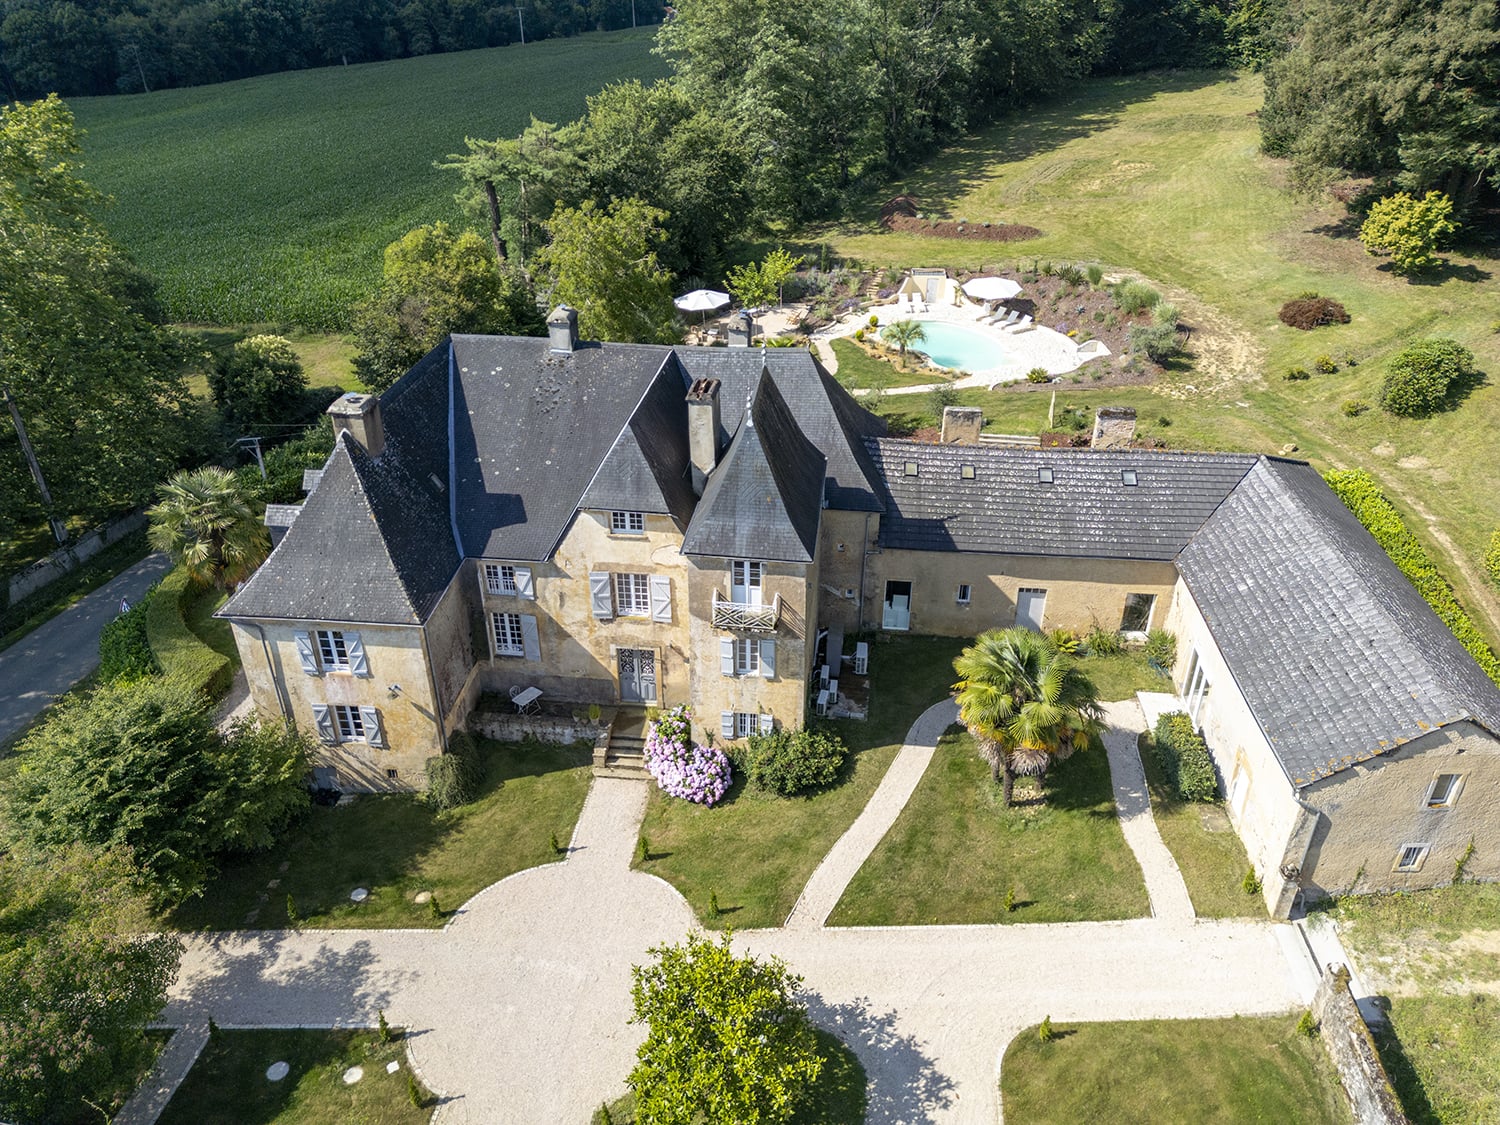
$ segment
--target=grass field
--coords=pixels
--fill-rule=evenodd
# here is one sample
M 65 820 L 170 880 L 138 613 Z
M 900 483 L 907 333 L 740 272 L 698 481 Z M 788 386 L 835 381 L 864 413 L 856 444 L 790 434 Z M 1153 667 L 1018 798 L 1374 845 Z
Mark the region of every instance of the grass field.
M 1335 1073 L 1320 1043 L 1297 1033 L 1297 1016 L 1211 1020 L 1163 1020 L 1053 1025 L 1062 1036 L 1044 1044 L 1033 1027 L 1021 1032 L 1006 1050 L 1002 1066 L 1001 1088 L 1005 1119 L 1027 1125 L 1071 1125 L 1082 1122 L 1108 1122 L 1112 1125 L 1152 1125 L 1170 1122 L 1191 1122 L 1195 1125 L 1343 1125 L 1352 1119 Z
M 977 924 L 1092 921 L 1146 916 L 1149 904 L 1140 869 L 1123 837 L 1115 811 L 1108 760 L 1101 745 L 1052 768 L 1039 787 L 1033 779 L 1020 779 L 1011 808 L 1001 805 L 1000 792 L 967 732 L 944 735 L 917 789 L 888 833 L 853 879 L 829 919 L 829 925 Z M 1013 892 L 1015 910 L 1005 910 L 1006 891 Z
M 319 330 L 342 326 L 349 304 L 365 296 L 379 277 L 382 248 L 417 224 L 458 219 L 456 174 L 433 169 L 432 162 L 462 149 L 465 136 L 489 138 L 519 134 L 531 117 L 566 122 L 583 113 L 585 97 L 610 82 L 634 78 L 649 81 L 666 73 L 666 63 L 650 54 L 653 30 L 644 31 L 599 33 L 526 45 L 270 75 L 233 83 L 126 96 L 75 100 L 70 103 L 85 130 L 85 176 L 117 201 L 104 217 L 113 235 L 159 280 L 173 320 L 218 323 L 288 322 Z
M 159 1119 L 162 1125 L 328 1125 L 359 1122 L 363 1125 L 413 1125 L 430 1120 L 433 1097 L 418 1084 L 422 1108 L 412 1106 L 408 1091 L 408 1069 L 401 1041 L 384 1045 L 374 1030 L 275 1029 L 216 1031 Z M 288 1063 L 287 1077 L 272 1083 L 265 1073 L 274 1062 Z M 344 1081 L 345 1072 L 356 1066 L 363 1070 L 362 1078 L 351 1084 Z M 397 1062 L 398 1070 L 388 1073 L 387 1064 Z
M 1439 557 L 1467 603 L 1480 606 L 1494 639 L 1500 608 L 1478 565 L 1490 532 L 1500 521 L 1500 463 L 1489 453 L 1490 435 L 1500 421 L 1500 335 L 1492 331 L 1500 298 L 1495 259 L 1453 255 L 1451 268 L 1420 284 L 1394 277 L 1339 226 L 1343 208 L 1297 199 L 1283 191 L 1283 165 L 1259 154 L 1256 118 L 1263 91 L 1258 77 L 1192 72 L 1091 81 L 1042 106 L 1019 112 L 929 161 L 922 169 L 864 202 L 858 223 L 810 233 L 867 264 L 975 266 L 1040 261 L 1101 262 L 1108 270 L 1139 271 L 1164 290 L 1195 330 L 1189 345 L 1195 369 L 1171 374 L 1154 390 L 1098 391 L 1065 383 L 1057 397 L 1086 405 L 1136 405 L 1147 429 L 1177 447 L 1273 451 L 1291 443 L 1321 466 L 1361 466 L 1373 472 Z M 1426 420 L 1396 420 L 1374 410 L 1350 419 L 1339 408 L 1347 398 L 1375 402 L 1387 359 L 1405 340 L 1425 334 L 1451 335 L 1472 348 L 1490 378 L 1458 410 Z M 1045 234 L 1027 243 L 997 244 L 882 232 L 875 221 L 881 199 L 899 189 L 914 193 L 927 215 L 1029 223 Z M 1034 433 L 1044 421 L 1050 394 L 966 392 L 963 398 L 986 407 L 994 430 Z M 1353 319 L 1346 325 L 1299 333 L 1276 320 L 1279 305 L 1308 289 L 1343 301 Z M 1327 353 L 1341 363 L 1339 373 L 1288 384 L 1283 371 Z M 895 413 L 923 408 L 890 396 L 881 408 Z

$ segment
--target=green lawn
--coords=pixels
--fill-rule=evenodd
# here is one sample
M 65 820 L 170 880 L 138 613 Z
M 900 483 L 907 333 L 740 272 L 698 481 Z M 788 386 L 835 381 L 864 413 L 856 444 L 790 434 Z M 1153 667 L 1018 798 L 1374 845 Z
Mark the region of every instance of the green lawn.
M 858 1125 L 865 1120 L 866 1098 L 866 1073 L 854 1053 L 835 1036 L 816 1027 L 814 1032 L 825 1061 L 823 1069 L 809 1094 L 808 1100 L 791 1118 L 790 1125 Z M 608 1106 L 608 1125 L 635 1125 L 634 1094 L 627 1094 Z M 591 1120 L 593 1125 L 602 1125 L 606 1120 L 604 1113 L 596 1111 Z
M 264 333 L 284 336 L 292 346 L 302 364 L 309 388 L 338 387 L 347 391 L 364 392 L 368 389 L 353 373 L 354 344 L 349 337 L 335 333 L 309 332 L 282 324 L 256 324 L 236 327 L 194 325 L 180 326 L 191 338 L 205 348 L 223 350 L 250 336 Z M 206 374 L 195 374 L 188 377 L 188 390 L 196 396 L 207 399 L 210 393 Z
M 189 594 L 184 611 L 184 619 L 189 629 L 210 648 L 229 659 L 234 668 L 239 668 L 240 660 L 229 621 L 215 619 L 212 615 L 228 601 L 228 595 L 215 587 L 207 587 Z
M 1138 650 L 1129 650 L 1116 655 L 1088 655 L 1079 660 L 1080 669 L 1093 681 L 1101 701 L 1110 702 L 1131 699 L 1140 691 L 1159 691 L 1171 688 L 1168 680 L 1149 666 L 1143 653 Z
M 1023 1125 L 1076 1125 L 1083 1122 L 1107 1122 L 1111 1125 L 1161 1125 L 1190 1122 L 1194 1125 L 1343 1125 L 1352 1119 L 1334 1071 L 1320 1043 L 1296 1033 L 1297 1015 L 1280 1017 L 1209 1020 L 1164 1020 L 1054 1025 L 1063 1034 L 1049 1043 L 1041 1043 L 1035 1027 L 1025 1030 L 1007 1047 L 1002 1067 L 1001 1088 L 1005 1120 Z
M 896 362 L 889 362 L 870 355 L 850 340 L 840 338 L 829 341 L 838 361 L 837 379 L 844 387 L 870 389 L 949 382 L 949 375 L 909 360 L 905 369 Z
M 1258 895 L 1247 895 L 1241 884 L 1249 865 L 1247 854 L 1221 802 L 1186 802 L 1175 799 L 1151 748 L 1153 739 L 1149 733 L 1140 735 L 1138 748 L 1148 779 L 1153 816 L 1160 834 L 1181 870 L 1196 915 L 1210 918 L 1265 917 L 1263 899 Z
M 1500 1119 L 1500 998 L 1482 993 L 1462 995 L 1433 994 L 1392 998 L 1388 1010 L 1390 1029 L 1376 1029 L 1376 1043 L 1411 1125 L 1491 1125 Z
M 423 1108 L 412 1106 L 408 1091 L 409 1071 L 402 1042 L 383 1044 L 375 1030 L 274 1029 L 262 1030 L 216 1031 L 160 1118 L 161 1125 L 336 1125 L 413 1125 L 430 1120 L 433 1097 L 418 1084 Z M 286 1078 L 274 1083 L 265 1076 L 268 1068 L 277 1061 L 289 1063 L 290 1070 Z M 354 1084 L 345 1084 L 344 1073 L 357 1065 L 364 1075 Z M 386 1072 L 390 1061 L 401 1064 L 395 1073 Z
M 74 100 L 70 103 L 86 131 L 84 175 L 116 201 L 105 217 L 111 232 L 146 270 L 159 279 L 171 319 L 226 324 L 289 322 L 320 330 L 343 325 L 349 305 L 365 296 L 379 278 L 383 247 L 416 225 L 437 220 L 459 221 L 456 174 L 435 169 L 432 163 L 463 148 L 464 137 L 516 136 L 534 115 L 558 123 L 582 114 L 586 97 L 611 82 L 635 78 L 648 82 L 667 73 L 667 62 L 651 54 L 654 29 L 593 34 L 501 48 L 269 75 L 237 82 L 136 95 Z
M 832 925 L 896 925 L 1091 921 L 1139 917 L 1149 914 L 1149 902 L 1140 869 L 1121 833 L 1114 804 L 1107 758 L 1101 745 L 1053 766 L 1039 788 L 1030 778 L 1017 783 L 1014 806 L 1006 810 L 969 733 L 956 730 L 944 736 L 911 800 L 851 883 L 828 921 Z M 1012 890 L 1016 909 L 1007 913 L 1003 899 Z
M 169 923 L 182 930 L 286 927 L 289 894 L 304 925 L 315 928 L 434 927 L 442 922 L 412 900 L 419 891 L 430 890 L 443 911 L 455 910 L 480 890 L 509 874 L 556 859 L 549 842 L 553 833 L 564 845 L 571 836 L 590 782 L 589 748 L 480 742 L 487 775 L 482 794 L 473 804 L 439 814 L 413 795 L 364 796 L 343 808 L 316 807 L 271 851 L 228 862 L 202 898 L 190 900 L 174 912 Z M 347 897 L 356 886 L 368 888 L 370 897 L 357 907 Z M 263 897 L 254 921 L 245 921 Z
M 1158 388 L 1115 391 L 1068 387 L 1057 396 L 1089 407 L 1115 403 L 1137 406 L 1146 430 L 1177 447 L 1269 451 L 1293 444 L 1321 465 L 1358 466 L 1373 472 L 1436 554 L 1464 565 L 1444 564 L 1466 601 L 1483 605 L 1493 638 L 1500 612 L 1478 565 L 1491 530 L 1500 522 L 1500 462 L 1489 454 L 1488 436 L 1500 423 L 1500 335 L 1491 330 L 1500 296 L 1494 259 L 1453 254 L 1453 267 L 1417 284 L 1395 277 L 1349 237 L 1333 237 L 1343 207 L 1295 198 L 1284 191 L 1284 165 L 1258 154 L 1259 76 L 1212 72 L 1175 72 L 1080 82 L 1049 103 L 1019 111 L 939 155 L 901 182 L 884 186 L 861 204 L 858 222 L 810 234 L 831 240 L 837 252 L 874 265 L 1030 266 L 1034 259 L 1102 263 L 1107 270 L 1138 270 L 1164 290 L 1195 330 L 1189 346 L 1195 369 L 1168 376 Z M 1397 420 L 1374 410 L 1350 419 L 1339 408 L 1347 398 L 1375 402 L 1387 359 L 1405 340 L 1427 333 L 1450 335 L 1469 345 L 1492 378 L 1455 411 L 1425 420 Z M 1029 223 L 1045 232 L 1040 239 L 1009 245 L 881 232 L 875 220 L 881 201 L 897 190 L 913 192 L 926 214 Z M 1050 394 L 965 392 L 990 412 L 994 430 L 1035 433 L 1044 419 Z M 1353 322 L 1303 333 L 1279 324 L 1279 305 L 1307 289 L 1343 301 Z M 1339 373 L 1290 384 L 1280 375 L 1325 353 L 1340 362 Z M 922 408 L 892 396 L 880 408 L 897 412 Z
M 786 799 L 751 792 L 737 779 L 725 802 L 711 809 L 664 796 L 653 787 L 641 832 L 650 844 L 651 858 L 637 866 L 672 883 L 689 901 L 707 926 L 739 929 L 781 925 L 818 863 L 866 805 L 918 714 L 947 695 L 954 678 L 951 662 L 963 644 L 960 639 L 880 636 L 871 647 L 872 699 L 870 716 L 866 721 L 843 720 L 827 724 L 854 752 L 841 780 L 830 789 L 810 796 Z M 710 894 L 716 894 L 722 913 L 717 919 L 707 916 Z

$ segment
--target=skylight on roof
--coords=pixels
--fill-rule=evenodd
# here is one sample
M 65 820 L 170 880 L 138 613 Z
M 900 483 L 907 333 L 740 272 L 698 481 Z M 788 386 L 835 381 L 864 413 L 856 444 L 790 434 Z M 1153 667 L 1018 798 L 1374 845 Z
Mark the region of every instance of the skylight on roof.
M 1124 469 L 1121 473 L 1122 483 L 1127 486 L 1136 486 L 1138 483 L 1138 477 L 1136 469 Z
M 972 464 L 961 464 L 960 469 L 960 473 L 961 479 L 967 480 L 971 480 L 975 479 L 975 466 Z
M 904 475 L 910 477 L 916 477 L 918 474 L 918 463 L 914 461 L 908 461 L 904 463 Z
M 1042 466 L 1038 468 L 1038 483 L 1047 484 L 1053 483 L 1053 469 L 1049 466 Z

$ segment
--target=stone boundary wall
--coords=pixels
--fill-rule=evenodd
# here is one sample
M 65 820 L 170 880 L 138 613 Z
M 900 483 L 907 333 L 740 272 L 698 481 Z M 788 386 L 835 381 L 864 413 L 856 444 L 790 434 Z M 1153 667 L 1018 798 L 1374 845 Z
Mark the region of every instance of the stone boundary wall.
M 1312 1012 L 1319 1025 L 1322 1040 L 1333 1062 L 1352 1108 L 1356 1125 L 1410 1125 L 1379 1056 L 1373 1037 L 1356 1004 L 1349 987 L 1350 973 L 1344 965 L 1337 965 L 1324 972 L 1314 997 Z
M 587 720 L 546 715 L 526 715 L 476 710 L 470 714 L 468 725 L 471 732 L 479 736 L 499 741 L 514 742 L 530 737 L 547 742 L 566 744 L 584 740 L 594 745 L 602 738 L 607 740 L 609 726 L 607 717 L 601 717 L 601 723 L 592 723 Z
M 8 583 L 7 598 L 3 605 L 13 605 L 74 570 L 85 561 L 147 523 L 145 513 L 138 511 L 117 519 L 86 534 L 10 577 Z

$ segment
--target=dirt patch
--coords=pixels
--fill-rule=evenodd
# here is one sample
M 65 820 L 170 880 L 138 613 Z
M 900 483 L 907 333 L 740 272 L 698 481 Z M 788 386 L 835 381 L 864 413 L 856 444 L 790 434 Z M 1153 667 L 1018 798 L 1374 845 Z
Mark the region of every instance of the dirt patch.
M 880 222 L 886 229 L 927 236 L 985 241 L 1006 242 L 1023 241 L 1040 237 L 1043 232 L 1029 225 L 985 222 L 971 223 L 960 220 L 937 220 L 922 218 L 918 200 L 908 194 L 891 198 L 881 209 Z
M 1401 459 L 1397 462 L 1398 466 L 1404 469 L 1425 469 L 1429 467 L 1431 463 L 1426 457 L 1420 456 L 1409 456 Z
M 1414 996 L 1433 990 L 1451 994 L 1483 993 L 1500 997 L 1500 932 L 1487 930 L 1469 930 L 1452 939 L 1423 931 L 1407 934 L 1399 946 L 1385 945 L 1377 955 L 1362 954 L 1358 959 L 1359 968 L 1367 986 L 1377 993 L 1392 996 Z

